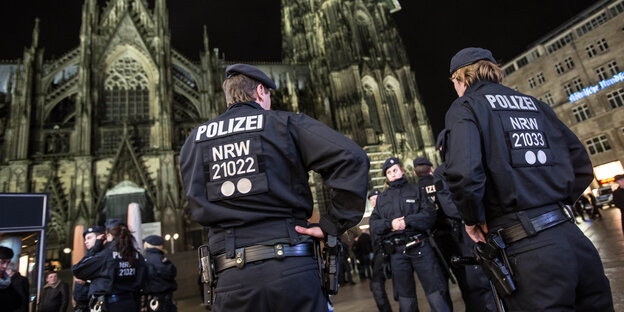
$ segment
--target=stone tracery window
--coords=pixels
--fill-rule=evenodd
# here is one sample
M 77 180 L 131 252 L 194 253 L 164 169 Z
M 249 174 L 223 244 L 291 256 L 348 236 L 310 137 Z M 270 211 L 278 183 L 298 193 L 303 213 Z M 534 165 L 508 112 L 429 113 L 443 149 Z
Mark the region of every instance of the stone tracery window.
M 125 57 L 117 60 L 107 71 L 104 86 L 105 99 L 104 120 L 109 121 L 132 120 L 145 120 L 149 119 L 149 92 L 147 75 L 144 69 L 135 59 L 129 57 Z

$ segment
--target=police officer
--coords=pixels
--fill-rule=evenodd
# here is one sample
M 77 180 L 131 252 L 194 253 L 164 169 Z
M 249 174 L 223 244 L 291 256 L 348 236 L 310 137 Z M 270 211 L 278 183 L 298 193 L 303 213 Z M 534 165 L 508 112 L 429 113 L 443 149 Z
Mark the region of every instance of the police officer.
M 74 308 L 75 312 L 89 312 L 89 291 L 90 281 L 76 278 L 76 280 L 74 284 L 73 295 L 76 305 Z M 100 246 L 102 243 L 104 238 L 105 228 L 102 226 L 91 226 L 84 230 L 83 233 L 84 243 L 87 249 L 87 253 L 85 257 L 93 256 L 96 249 L 94 248 L 99 238 Z
M 593 179 L 592 166 L 584 147 L 577 137 L 559 120 L 551 108 L 541 101 L 501 85 L 503 74 L 489 50 L 478 48 L 467 48 L 460 51 L 452 58 L 450 67 L 451 79 L 459 98 L 455 100 L 446 115 L 446 127 L 449 131 L 446 176 L 454 200 L 465 223 L 466 231 L 474 241 L 484 241 L 487 233 L 499 233 L 506 245 L 506 254 L 512 270 L 517 290 L 503 299 L 508 309 L 531 311 L 544 310 L 613 311 L 613 305 L 610 288 L 598 254 L 594 246 L 563 210 L 564 204 L 572 205 Z
M 82 280 L 90 280 L 89 295 L 91 299 L 90 308 L 113 312 L 120 311 L 140 311 L 140 293 L 143 288 L 146 268 L 145 260 L 134 246 L 134 238 L 126 225 L 118 219 L 110 219 L 105 222 L 107 240 L 96 242 L 93 253 L 86 256 L 72 268 L 73 275 Z
M 171 312 L 177 311 L 177 307 L 173 302 L 172 294 L 177 288 L 176 277 L 177 271 L 175 265 L 164 256 L 164 240 L 161 236 L 155 235 L 150 235 L 144 238 L 144 248 L 147 267 L 147 280 L 144 293 L 148 296 L 147 305 L 148 311 Z
M 374 254 L 372 262 L 372 276 L 370 282 L 370 289 L 376 304 L 380 312 L 391 312 L 391 306 L 385 289 L 386 275 L 384 271 L 386 265 L 390 264 L 385 262 L 383 248 L 380 246 L 381 242 L 372 231 L 370 235 L 373 242 L 373 252 Z M 380 190 L 373 190 L 368 194 L 368 198 L 373 208 L 376 208 L 376 201 L 380 193 Z
M 208 227 L 210 252 L 214 260 L 217 273 L 215 311 L 275 311 L 290 310 L 296 307 L 298 311 L 327 311 L 327 301 L 323 295 L 317 267 L 313 254 L 311 237 L 338 236 L 359 222 L 364 212 L 368 177 L 369 161 L 363 149 L 341 134 L 304 114 L 271 110 L 271 90 L 277 87 L 270 78 L 256 67 L 244 64 L 227 66 L 223 87 L 228 108 L 225 113 L 195 128 L 184 144 L 180 154 L 181 170 L 192 219 Z M 313 210 L 312 196 L 308 183 L 308 170 L 314 170 L 321 175 L 330 191 L 330 202 L 318 225 L 308 227 L 306 220 L 311 217 Z
M 404 175 L 404 171 L 398 159 L 391 157 L 384 162 L 383 171 L 386 176 L 389 188 L 377 197 L 377 205 L 370 218 L 371 231 L 383 241 L 385 246 L 392 247 L 394 251 L 390 256 L 394 294 L 399 303 L 400 311 L 416 311 L 418 307 L 414 277 L 414 270 L 417 273 L 432 311 L 452 311 L 452 304 L 445 275 L 435 253 L 426 239 L 426 232 L 435 225 L 437 215 L 432 202 L 420 190 L 417 186 L 409 183 Z
M 451 257 L 472 257 L 474 243 L 465 231 L 461 218 L 453 201 L 444 177 L 445 163 L 440 164 L 434 173 L 432 164 L 427 158 L 419 157 L 413 161 L 415 175 L 418 176 L 418 185 L 431 199 L 437 208 L 438 216 L 434 233 L 434 238 L 446 262 L 449 266 L 457 280 L 467 312 L 475 311 L 496 311 L 496 305 L 487 278 L 479 265 L 451 265 Z

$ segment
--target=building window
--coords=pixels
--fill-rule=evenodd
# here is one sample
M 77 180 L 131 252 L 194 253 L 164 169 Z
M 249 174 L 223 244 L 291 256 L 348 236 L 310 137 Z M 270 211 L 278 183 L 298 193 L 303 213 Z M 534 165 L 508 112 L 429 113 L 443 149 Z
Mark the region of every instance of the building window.
M 544 103 L 545 101 L 548 105 L 552 106 L 554 105 L 554 101 L 551 94 L 550 93 L 546 93 L 544 96 Z
M 600 51 L 600 52 L 604 52 L 608 50 L 608 45 L 605 38 L 601 39 L 602 40 L 597 41 L 597 45 Z
M 573 116 L 574 116 L 577 122 L 581 122 L 590 118 L 591 116 L 590 112 L 586 103 L 581 105 L 577 106 L 572 109 Z
M 624 106 L 624 89 L 620 89 L 613 92 L 607 94 L 607 98 L 613 109 Z
M 552 54 L 554 52 L 566 45 L 573 40 L 573 35 L 572 33 L 568 33 L 567 35 L 547 46 L 547 51 Z
M 607 15 L 606 13 L 602 13 L 589 21 L 577 29 L 577 35 L 580 37 L 596 28 L 604 23 L 608 20 Z
M 555 63 L 555 69 L 557 73 L 557 74 L 561 74 L 565 71 L 564 70 L 562 66 L 561 63 L 557 63 L 556 65 Z
M 563 86 L 567 96 L 569 97 L 573 92 L 572 88 L 570 83 L 567 84 Z
M 512 65 L 506 67 L 504 70 L 504 72 L 506 76 L 511 74 L 511 73 L 515 72 L 516 69 L 514 64 L 510 64 Z
M 610 73 L 610 74 L 615 75 L 619 73 L 620 71 L 618 66 L 616 62 L 617 61 L 613 61 L 609 63 L 608 62 L 607 66 Z
M 517 67 L 520 68 L 528 64 L 529 62 L 526 56 L 524 57 L 523 57 L 516 62 Z
M 570 69 L 574 68 L 575 65 L 571 57 L 567 57 L 564 61 L 568 69 Z
M 596 54 L 596 52 L 593 45 L 590 45 L 586 47 L 586 51 L 589 57 L 591 58 L 595 56 Z
M 590 154 L 593 155 L 604 152 L 610 150 L 611 150 L 611 148 L 608 142 L 606 135 L 601 135 L 603 136 L 596 137 L 585 141 Z
M 577 91 L 582 91 L 584 87 L 584 86 L 581 79 L 579 78 L 575 78 L 577 79 L 574 79 L 573 83 L 576 90 Z
M 542 85 L 542 84 L 546 83 L 544 82 L 546 81 L 544 76 L 543 73 L 538 73 L 537 76 L 537 80 L 538 84 Z
M 103 114 L 100 118 L 105 121 L 142 120 L 149 120 L 149 93 L 147 75 L 140 63 L 134 59 L 127 57 L 116 61 L 106 74 L 107 76 L 104 82 L 104 100 L 105 106 Z
M 531 89 L 532 87 L 532 89 L 536 87 L 535 79 L 532 77 L 528 79 L 528 82 Z
M 598 81 L 601 81 L 607 79 L 607 74 L 604 67 L 600 67 L 596 69 L 596 73 L 598 78 Z

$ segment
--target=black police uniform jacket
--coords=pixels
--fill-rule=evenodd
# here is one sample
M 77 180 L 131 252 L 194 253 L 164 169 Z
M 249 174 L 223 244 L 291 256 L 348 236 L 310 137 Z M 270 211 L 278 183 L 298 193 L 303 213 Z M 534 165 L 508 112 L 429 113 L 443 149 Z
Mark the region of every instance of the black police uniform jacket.
M 370 220 L 371 231 L 381 239 L 385 239 L 395 236 L 411 236 L 417 234 L 424 233 L 434 225 L 437 217 L 437 213 L 433 204 L 421 190 L 417 185 L 410 184 L 405 177 L 389 182 L 389 188 L 378 196 L 376 206 L 371 215 Z M 392 232 L 392 220 L 404 216 L 406 225 L 405 230 L 396 231 Z
M 218 244 L 215 234 L 235 236 L 236 248 L 247 246 L 266 241 L 292 237 L 295 224 L 305 225 L 313 210 L 312 196 L 308 182 L 308 170 L 314 170 L 322 176 L 326 186 L 330 188 L 330 204 L 326 214 L 320 217 L 320 227 L 324 232 L 334 235 L 339 235 L 359 222 L 363 216 L 368 179 L 369 160 L 362 148 L 341 134 L 305 114 L 261 109 L 260 105 L 254 102 L 232 104 L 225 113 L 193 130 L 183 146 L 180 154 L 181 172 L 193 220 L 209 228 L 210 247 L 213 254 L 223 250 L 223 246 Z M 288 225 L 283 220 L 291 220 L 294 224 Z
M 146 275 L 146 268 L 145 259 L 140 253 L 136 252 L 134 257 L 136 257 L 134 267 L 120 257 L 115 248 L 116 240 L 113 240 L 101 249 L 94 247 L 94 251 L 87 255 L 72 267 L 72 272 L 75 277 L 84 280 L 90 280 L 89 296 L 110 295 L 114 294 L 133 293 L 137 294 L 143 289 Z
M 586 151 L 579 139 L 558 118 L 547 104 L 496 83 L 481 80 L 466 89 L 464 96 L 455 100 L 446 115 L 445 124 L 449 132 L 446 157 L 447 167 L 446 177 L 454 200 L 466 224 L 471 225 L 491 220 L 508 213 L 558 203 L 573 204 L 593 178 L 592 166 Z
M 174 264 L 164 256 L 164 252 L 156 248 L 147 248 L 145 256 L 146 260 L 148 276 L 147 277 L 147 282 L 145 288 L 145 293 L 150 294 L 164 294 L 174 292 L 177 288 L 176 278 L 177 270 Z

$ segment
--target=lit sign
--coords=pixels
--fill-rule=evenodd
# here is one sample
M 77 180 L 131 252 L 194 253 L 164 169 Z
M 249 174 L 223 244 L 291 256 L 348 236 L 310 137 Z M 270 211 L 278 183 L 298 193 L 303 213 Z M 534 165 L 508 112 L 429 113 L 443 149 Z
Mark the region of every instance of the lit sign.
M 624 72 L 620 72 L 609 79 L 600 81 L 597 85 L 590 86 L 578 92 L 574 93 L 569 96 L 569 101 L 572 103 L 590 95 L 594 94 L 614 84 L 624 80 Z
M 601 181 L 601 183 L 605 183 L 613 181 L 606 181 L 606 180 L 613 179 L 614 176 L 618 174 L 624 174 L 624 168 L 620 161 L 614 161 L 609 163 L 594 167 L 594 172 L 597 180 Z M 604 179 L 606 182 L 602 182 Z

